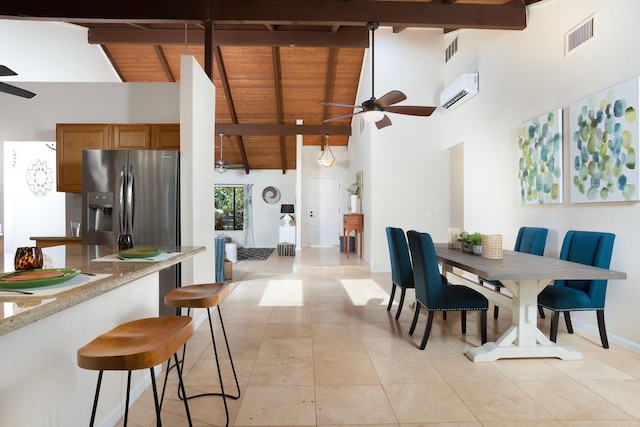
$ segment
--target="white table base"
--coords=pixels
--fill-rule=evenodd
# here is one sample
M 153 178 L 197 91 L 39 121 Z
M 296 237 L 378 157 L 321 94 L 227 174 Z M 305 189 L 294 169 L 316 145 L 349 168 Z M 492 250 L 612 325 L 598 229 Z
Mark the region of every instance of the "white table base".
M 565 360 L 580 360 L 584 357 L 580 352 L 568 346 L 561 346 L 549 340 L 537 326 L 537 297 L 540 291 L 549 284 L 550 280 L 524 280 L 520 281 L 506 280 L 502 281 L 503 285 L 513 294 L 513 299 L 480 284 L 454 274 L 450 266 L 443 264 L 443 271 L 451 283 L 460 284 L 471 288 L 481 293 L 491 302 L 502 307 L 511 306 L 513 325 L 495 342 L 488 342 L 481 346 L 469 349 L 465 355 L 474 362 L 489 362 L 504 358 L 536 358 L 553 357 Z

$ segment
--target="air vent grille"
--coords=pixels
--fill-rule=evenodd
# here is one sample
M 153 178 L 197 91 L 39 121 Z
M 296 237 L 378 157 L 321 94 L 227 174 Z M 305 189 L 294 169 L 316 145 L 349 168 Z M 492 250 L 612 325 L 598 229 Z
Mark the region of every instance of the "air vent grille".
M 595 37 L 595 26 L 596 24 L 595 15 L 593 15 L 566 34 L 565 39 L 565 48 L 566 46 L 565 54 L 569 53 L 589 40 Z
M 456 37 L 449 45 L 446 49 L 445 54 L 445 63 L 448 62 L 457 51 L 458 49 L 458 37 Z

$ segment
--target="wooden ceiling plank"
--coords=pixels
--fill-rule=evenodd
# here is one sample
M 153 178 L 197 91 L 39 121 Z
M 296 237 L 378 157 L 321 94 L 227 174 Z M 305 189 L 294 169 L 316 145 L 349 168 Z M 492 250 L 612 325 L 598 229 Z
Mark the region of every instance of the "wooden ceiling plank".
M 329 55 L 327 65 L 325 88 L 324 100 L 328 101 L 332 99 L 333 85 L 332 86 L 334 71 L 334 59 L 335 49 L 330 47 L 329 51 Z M 324 104 L 323 109 L 323 120 L 327 119 L 328 117 L 329 106 Z
M 318 47 L 323 46 L 368 48 L 368 35 L 366 27 L 344 28 L 338 32 L 314 31 L 273 31 L 241 30 L 214 30 L 214 43 L 218 46 L 300 46 Z M 140 30 L 112 28 L 94 28 L 89 29 L 88 38 L 89 44 L 184 44 L 185 31 L 177 29 L 156 29 Z M 195 45 L 204 45 L 205 31 L 197 29 L 191 29 L 187 31 L 189 43 Z
M 150 8 L 146 2 L 128 2 L 126 7 L 108 2 L 92 2 L 77 0 L 34 0 L 26 2 L 22 0 L 3 0 L 0 16 L 24 19 L 60 19 L 69 22 L 74 19 L 84 22 L 110 22 L 121 20 L 133 23 L 145 23 L 196 22 L 211 19 L 217 23 L 240 24 L 253 23 L 275 25 L 309 24 L 354 25 L 364 27 L 368 21 L 377 20 L 384 26 L 403 26 L 428 28 L 459 27 L 485 29 L 504 29 L 521 30 L 526 28 L 526 2 L 511 2 L 504 5 L 427 2 L 357 0 L 348 1 L 340 0 L 246 0 L 240 1 L 190 0 L 177 2 L 168 0 L 158 0 Z
M 123 83 L 125 80 L 117 64 L 117 63 L 111 55 L 109 50 L 107 46 L 103 45 L 101 46 L 104 52 L 119 78 Z
M 174 82 L 176 81 L 174 76 L 168 63 L 167 59 L 161 46 L 155 45 L 154 48 L 157 55 L 159 61 L 162 67 L 169 82 Z
M 236 123 L 232 124 L 226 124 L 216 123 L 216 134 L 233 135 L 302 135 L 334 135 L 351 136 L 351 125 L 306 125 L 284 124 L 250 124 L 246 123 L 240 124 Z

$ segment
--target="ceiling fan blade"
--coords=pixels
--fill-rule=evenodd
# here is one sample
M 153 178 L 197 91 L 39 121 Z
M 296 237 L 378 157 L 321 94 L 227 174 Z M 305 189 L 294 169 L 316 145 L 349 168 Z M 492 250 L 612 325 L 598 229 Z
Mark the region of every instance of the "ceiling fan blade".
M 375 122 L 377 128 L 380 129 L 392 125 L 392 123 L 388 116 L 385 114 L 383 118 L 377 122 Z
M 18 74 L 14 72 L 14 71 L 3 65 L 0 65 L 0 76 L 14 76 Z
M 362 108 L 362 106 L 358 105 L 346 104 L 323 101 L 320 101 L 319 104 L 330 106 L 344 107 L 353 108 Z
M 364 111 L 358 111 L 360 112 L 355 112 L 334 117 L 327 119 L 326 119 L 322 122 L 326 123 L 337 120 L 354 116 L 355 115 L 362 113 Z
M 409 115 L 418 116 L 430 116 L 436 109 L 436 107 L 420 106 L 392 106 L 385 108 L 386 112 Z
M 380 107 L 385 108 L 389 106 L 407 99 L 406 95 L 402 92 L 397 90 L 392 90 L 378 99 L 375 104 Z
M 0 92 L 2 92 L 18 96 L 25 98 L 31 98 L 35 96 L 36 94 L 32 92 L 1 82 L 0 83 Z

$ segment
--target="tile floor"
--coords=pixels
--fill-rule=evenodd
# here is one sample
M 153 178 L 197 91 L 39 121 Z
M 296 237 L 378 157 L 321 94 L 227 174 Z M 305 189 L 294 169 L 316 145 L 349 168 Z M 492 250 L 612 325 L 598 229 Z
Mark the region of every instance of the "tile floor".
M 469 313 L 467 335 L 460 334 L 460 316 L 451 312 L 446 321 L 437 315 L 426 351 L 417 350 L 427 316 L 422 317 L 414 336 L 407 335 L 413 312 L 409 305 L 413 297 L 409 293 L 399 322 L 394 320 L 396 304 L 390 314 L 386 309 L 390 287 L 390 274 L 368 274 L 366 264 L 352 256 L 349 260 L 335 249 L 305 249 L 295 257 L 278 257 L 276 252 L 266 261 L 243 261 L 234 265 L 232 292 L 222 305 L 222 312 L 242 393 L 240 400 L 229 401 L 232 426 L 525 426 L 640 426 L 640 356 L 614 346 L 607 350 L 602 349 L 598 338 L 578 331 L 571 336 L 560 326 L 558 341 L 579 349 L 584 355 L 583 361 L 563 361 L 554 359 L 510 360 L 474 364 L 463 354 L 468 347 L 480 345 L 477 316 Z M 203 323 L 189 342 L 185 366 L 187 390 L 191 394 L 214 390 L 210 384 L 218 384 L 207 322 Z M 220 397 L 205 397 L 191 400 L 190 407 L 194 426 L 224 426 L 224 409 Z M 176 381 L 170 379 L 169 396 L 163 409 L 163 426 L 187 426 L 183 405 L 175 395 Z M 155 426 L 151 394 L 148 389 L 131 409 L 129 426 Z M 488 340 L 495 340 L 509 325 L 510 311 L 501 307 L 499 321 L 489 320 Z M 232 383 L 230 368 L 226 359 L 222 364 L 226 388 Z M 539 326 L 547 333 L 549 325 L 547 317 Z

